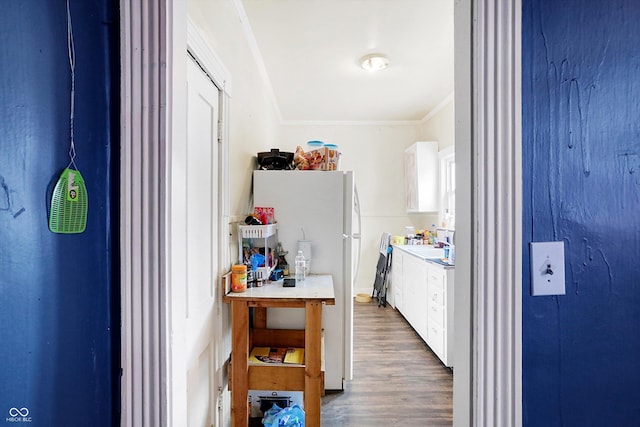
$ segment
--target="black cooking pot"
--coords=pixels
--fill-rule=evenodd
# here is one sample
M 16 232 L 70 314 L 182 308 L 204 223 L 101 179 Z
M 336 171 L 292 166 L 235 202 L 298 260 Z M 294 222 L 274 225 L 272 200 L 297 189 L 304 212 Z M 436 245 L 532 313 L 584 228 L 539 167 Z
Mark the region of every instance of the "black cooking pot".
M 294 169 L 293 158 L 294 160 L 294 153 L 290 152 L 282 152 L 275 148 L 273 148 L 268 152 L 259 152 L 257 155 L 258 168 L 262 170 L 290 170 Z

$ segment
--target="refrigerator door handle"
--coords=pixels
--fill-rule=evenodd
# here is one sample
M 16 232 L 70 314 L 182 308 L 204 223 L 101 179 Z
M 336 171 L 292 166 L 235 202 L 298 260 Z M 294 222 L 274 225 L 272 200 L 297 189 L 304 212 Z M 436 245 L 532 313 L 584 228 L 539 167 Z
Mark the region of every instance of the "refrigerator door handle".
M 362 238 L 360 237 L 362 236 L 358 233 L 355 233 L 351 234 L 342 234 L 344 240 L 345 239 L 354 239 L 354 240 Z

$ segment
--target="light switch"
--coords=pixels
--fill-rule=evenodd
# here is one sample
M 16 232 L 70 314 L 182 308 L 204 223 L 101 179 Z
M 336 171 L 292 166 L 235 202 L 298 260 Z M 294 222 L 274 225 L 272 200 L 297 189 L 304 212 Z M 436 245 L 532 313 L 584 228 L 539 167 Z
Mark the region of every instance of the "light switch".
M 531 268 L 531 292 L 532 296 L 560 295 L 565 295 L 565 277 L 564 244 L 563 240 L 554 242 L 530 242 Z

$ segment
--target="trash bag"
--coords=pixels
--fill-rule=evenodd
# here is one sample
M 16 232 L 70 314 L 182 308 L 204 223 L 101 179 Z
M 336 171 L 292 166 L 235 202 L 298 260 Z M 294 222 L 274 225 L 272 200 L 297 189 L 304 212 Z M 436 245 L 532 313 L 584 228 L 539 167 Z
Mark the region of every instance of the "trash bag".
M 282 408 L 275 404 L 274 404 L 271 409 L 265 411 L 262 423 L 265 427 L 305 427 L 305 414 L 299 405 L 294 404 L 293 406 Z

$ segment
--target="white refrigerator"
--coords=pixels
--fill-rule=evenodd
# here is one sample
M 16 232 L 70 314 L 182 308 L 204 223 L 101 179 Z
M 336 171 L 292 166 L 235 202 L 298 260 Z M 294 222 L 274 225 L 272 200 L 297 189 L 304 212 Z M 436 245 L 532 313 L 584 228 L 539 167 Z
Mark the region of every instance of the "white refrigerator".
M 353 296 L 360 255 L 360 215 L 353 171 L 283 171 L 255 170 L 253 176 L 253 203 L 255 207 L 273 207 L 275 218 L 278 224 L 278 238 L 287 254 L 286 259 L 290 266 L 290 274 L 294 275 L 294 258 L 297 253 L 299 240 L 310 241 L 311 249 L 310 274 L 332 274 L 336 301 L 334 306 L 323 306 L 322 318 L 324 343 L 325 390 L 344 390 L 344 381 L 352 379 L 353 361 Z M 288 309 L 269 308 L 267 315 L 267 328 L 304 328 L 304 309 Z

